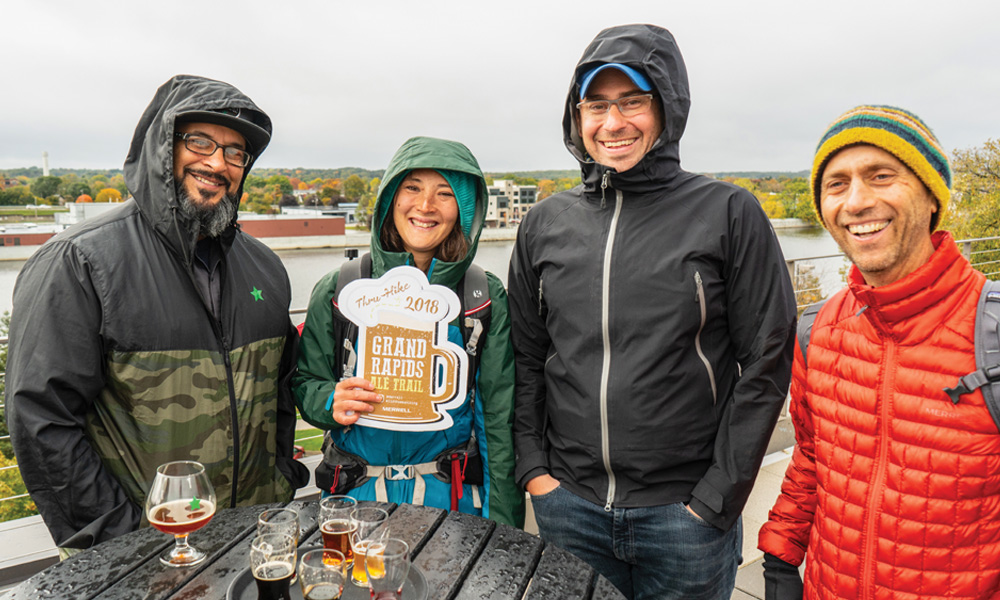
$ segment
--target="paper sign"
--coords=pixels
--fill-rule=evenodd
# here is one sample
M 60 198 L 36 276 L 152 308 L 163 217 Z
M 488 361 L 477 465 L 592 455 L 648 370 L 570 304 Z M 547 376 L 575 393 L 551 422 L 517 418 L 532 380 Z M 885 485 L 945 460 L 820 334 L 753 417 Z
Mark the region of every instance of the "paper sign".
M 343 288 L 338 305 L 343 314 L 358 326 L 358 375 L 370 381 L 383 397 L 383 402 L 374 404 L 375 410 L 360 417 L 357 424 L 376 428 L 405 431 L 443 430 L 452 426 L 452 420 L 448 411 L 465 403 L 469 357 L 461 346 L 448 341 L 448 325 L 462 310 L 456 293 L 444 286 L 430 284 L 422 270 L 409 266 L 400 266 L 390 270 L 378 279 L 357 279 Z

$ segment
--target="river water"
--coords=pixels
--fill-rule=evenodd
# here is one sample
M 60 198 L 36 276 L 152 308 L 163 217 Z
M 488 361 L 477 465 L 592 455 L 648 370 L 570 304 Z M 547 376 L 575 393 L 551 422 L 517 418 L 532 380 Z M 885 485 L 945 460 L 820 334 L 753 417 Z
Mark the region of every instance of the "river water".
M 326 273 L 337 268 L 345 261 L 342 248 L 282 251 L 278 252 L 288 272 L 292 287 L 292 308 L 306 308 L 313 285 Z M 777 229 L 779 241 L 786 258 L 793 259 L 833 254 L 840 252 L 831 237 L 821 228 L 808 229 Z M 485 269 L 494 273 L 506 283 L 508 264 L 514 240 L 493 242 L 481 242 L 478 248 L 476 262 Z M 18 273 L 25 261 L 0 261 L 0 313 L 11 309 L 13 287 Z M 824 288 L 837 286 L 836 281 L 824 276 Z

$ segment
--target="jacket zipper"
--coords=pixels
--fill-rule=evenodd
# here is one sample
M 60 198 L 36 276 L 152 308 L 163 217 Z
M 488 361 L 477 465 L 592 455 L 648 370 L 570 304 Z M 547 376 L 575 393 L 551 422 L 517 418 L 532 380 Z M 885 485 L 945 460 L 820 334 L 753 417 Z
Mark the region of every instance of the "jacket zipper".
M 606 198 L 605 193 L 609 183 L 610 175 L 610 170 L 606 170 L 602 175 L 601 188 L 601 202 L 600 207 L 602 210 L 606 208 Z
M 240 453 L 239 426 L 233 374 L 230 356 L 230 350 L 222 335 L 221 322 L 219 326 L 220 336 L 222 343 L 224 360 L 226 371 L 227 382 L 229 389 L 229 394 L 233 435 L 233 473 L 230 508 L 236 508 L 240 463 Z
M 543 313 L 543 281 L 540 277 L 539 281 L 538 294 L 538 316 L 542 317 Z
M 235 508 L 237 504 L 240 466 L 240 434 L 237 402 L 231 358 L 231 349 L 226 339 L 221 317 L 225 300 L 226 289 L 222 288 L 226 280 L 227 264 L 224 260 L 219 263 L 219 273 L 221 278 L 220 291 L 220 318 L 218 322 L 218 336 L 222 348 L 229 394 L 231 417 L 231 424 L 233 432 L 233 469 L 230 507 Z
M 230 508 L 236 508 L 240 461 L 239 423 L 237 409 L 234 380 L 229 347 L 226 342 L 221 320 L 215 318 L 209 306 L 205 305 L 206 300 L 210 303 L 212 298 L 202 300 L 210 320 L 214 325 L 215 334 L 221 346 L 226 373 L 231 416 L 231 425 L 233 433 L 233 469 Z M 191 257 L 187 257 L 186 262 L 189 275 L 196 291 L 199 289 L 193 272 L 194 266 Z M 219 264 L 221 281 L 225 283 L 225 261 L 224 260 Z M 224 290 L 220 287 L 220 314 L 225 305 Z
M 713 399 L 713 406 L 717 405 L 717 386 L 713 368 L 710 362 L 702 350 L 701 341 L 701 333 L 707 321 L 707 309 L 702 280 L 700 272 L 696 271 L 694 276 L 696 287 L 696 300 L 699 304 L 700 308 L 700 321 L 699 328 L 695 337 L 695 346 L 696 352 L 705 367 L 710 383 Z
M 869 488 L 869 497 L 867 502 L 864 535 L 865 542 L 862 555 L 862 580 L 861 584 L 862 598 L 869 599 L 874 597 L 875 560 L 874 555 L 877 550 L 877 527 L 881 508 L 882 488 L 885 482 L 890 441 L 889 412 L 894 381 L 892 366 L 894 364 L 895 342 L 890 338 L 886 344 L 886 349 L 884 363 L 885 375 L 877 401 L 880 403 L 879 410 L 881 421 L 879 431 L 881 441 L 877 458 L 875 475 Z
M 608 392 L 610 373 L 611 351 L 609 328 L 609 312 L 611 260 L 618 219 L 620 215 L 622 204 L 622 194 L 620 190 L 615 190 L 615 207 L 611 222 L 604 255 L 602 279 L 602 318 L 603 360 L 601 377 L 600 400 L 601 436 L 603 462 L 608 478 L 608 490 L 604 510 L 610 513 L 615 496 L 616 488 L 616 478 L 611 466 L 610 453 L 608 413 Z M 602 207 L 605 188 L 607 188 L 610 172 L 606 171 L 602 179 Z

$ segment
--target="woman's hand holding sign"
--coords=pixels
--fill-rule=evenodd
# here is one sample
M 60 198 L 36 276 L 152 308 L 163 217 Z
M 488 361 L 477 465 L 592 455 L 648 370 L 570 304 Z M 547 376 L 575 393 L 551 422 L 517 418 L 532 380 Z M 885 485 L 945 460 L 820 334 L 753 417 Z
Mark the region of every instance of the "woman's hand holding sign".
M 362 377 L 351 377 L 340 380 L 335 386 L 334 399 L 332 414 L 335 421 L 340 424 L 346 426 L 353 425 L 359 418 L 359 413 L 370 412 L 374 410 L 372 403 L 381 402 L 383 398 L 381 394 L 376 393 L 372 383 Z

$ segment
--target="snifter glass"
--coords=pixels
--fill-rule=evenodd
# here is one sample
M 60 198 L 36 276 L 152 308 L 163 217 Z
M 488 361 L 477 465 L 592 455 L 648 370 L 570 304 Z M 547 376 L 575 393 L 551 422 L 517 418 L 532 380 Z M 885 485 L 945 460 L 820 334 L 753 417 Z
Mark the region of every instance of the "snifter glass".
M 208 555 L 188 544 L 188 535 L 206 525 L 216 512 L 216 495 L 203 465 L 194 461 L 177 461 L 164 464 L 158 468 L 146 501 L 146 516 L 152 527 L 175 536 L 175 545 L 160 556 L 161 563 L 173 567 L 182 567 L 194 565 L 203 561 Z

